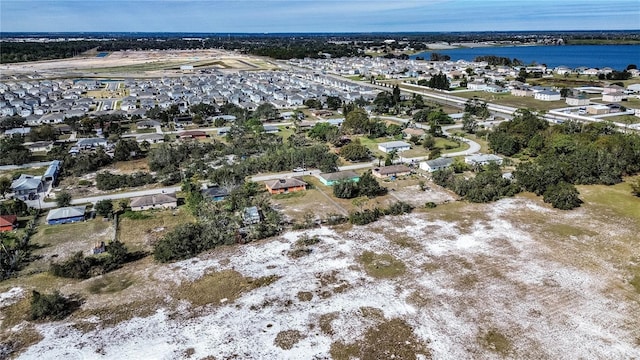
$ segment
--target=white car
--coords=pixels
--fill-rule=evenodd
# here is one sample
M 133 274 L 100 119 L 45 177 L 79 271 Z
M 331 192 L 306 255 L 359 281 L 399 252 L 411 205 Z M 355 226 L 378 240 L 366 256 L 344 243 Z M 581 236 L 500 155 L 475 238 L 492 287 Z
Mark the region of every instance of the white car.
M 306 168 L 300 167 L 296 167 L 298 168 L 294 168 L 293 171 L 294 172 L 302 172 L 306 171 Z

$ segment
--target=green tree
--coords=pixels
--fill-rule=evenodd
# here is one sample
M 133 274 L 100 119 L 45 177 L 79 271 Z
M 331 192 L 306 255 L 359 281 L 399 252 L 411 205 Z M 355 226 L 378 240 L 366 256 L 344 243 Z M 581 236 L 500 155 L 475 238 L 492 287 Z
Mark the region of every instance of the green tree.
M 579 193 L 573 184 L 571 184 L 564 182 L 560 182 L 557 184 L 550 185 L 546 190 L 543 195 L 544 202 L 549 203 L 555 208 L 563 210 L 569 210 L 580 206 L 582 201 L 579 197 Z
M 359 195 L 358 184 L 352 181 L 342 181 L 333 185 L 333 193 L 335 197 L 346 199 L 351 199 L 356 197 Z
M 258 106 L 254 113 L 254 116 L 259 119 L 269 120 L 273 120 L 277 118 L 278 116 L 278 111 L 275 107 L 275 106 L 270 103 L 263 103 Z
M 327 107 L 330 109 L 335 111 L 336 110 L 342 106 L 342 101 L 339 97 L 333 96 L 327 96 L 326 103 Z
M 478 125 L 477 121 L 470 114 L 465 112 L 462 119 L 462 130 L 467 132 L 471 134 L 473 134 L 477 131 Z
M 632 191 L 633 196 L 634 195 L 640 197 L 640 178 L 638 178 L 634 181 L 630 183 Z
M 358 191 L 358 196 L 366 196 L 370 198 L 383 195 L 387 193 L 387 189 L 381 186 L 378 182 L 373 176 L 370 172 L 365 172 L 360 178 L 359 182 L 357 183 Z
M 357 108 L 347 114 L 346 118 L 342 125 L 343 131 L 353 134 L 363 134 L 368 130 L 369 120 L 367 113 L 363 109 Z
M 51 294 L 41 294 L 40 292 L 33 290 L 30 305 L 30 320 L 42 320 L 46 319 L 55 320 L 59 320 L 63 319 L 73 312 L 80 304 L 60 294 L 57 290 Z
M 11 190 L 11 181 L 8 177 L 2 176 L 4 177 L 0 177 L 0 195 L 2 195 L 3 200 L 8 192 L 12 191 Z
M 367 160 L 369 159 L 371 155 L 369 149 L 365 146 L 360 143 L 359 139 L 346 145 L 340 149 L 340 155 L 346 159 L 350 161 L 354 161 Z
M 136 157 L 140 153 L 140 149 L 136 140 L 132 139 L 121 139 L 116 145 L 114 151 L 114 160 L 119 161 L 127 161 L 132 159 Z
M 113 212 L 113 204 L 111 199 L 105 199 L 97 202 L 96 201 L 95 209 L 97 214 L 102 216 L 105 217 L 111 217 L 111 216 Z
M 59 207 L 66 207 L 70 205 L 71 203 L 72 198 L 71 194 L 65 191 L 61 191 L 63 192 L 59 192 L 56 196 L 56 202 Z

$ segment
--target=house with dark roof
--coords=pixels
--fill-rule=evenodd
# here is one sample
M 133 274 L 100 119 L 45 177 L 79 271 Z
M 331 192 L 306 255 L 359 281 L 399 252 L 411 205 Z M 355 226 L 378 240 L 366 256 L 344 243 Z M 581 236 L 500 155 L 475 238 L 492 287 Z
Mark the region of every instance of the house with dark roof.
M 76 206 L 74 207 L 66 207 L 55 209 L 50 210 L 46 218 L 46 220 L 49 225 L 70 223 L 77 222 L 85 220 L 85 214 L 86 206 Z
M 353 171 L 347 170 L 348 171 L 343 171 L 328 173 L 322 173 L 318 175 L 319 179 L 324 185 L 328 186 L 332 186 L 339 182 L 346 181 L 350 181 L 357 182 L 361 179 L 359 175 Z
M 189 131 L 185 131 L 178 134 L 179 138 L 183 140 L 192 139 L 197 139 L 195 140 L 202 139 L 206 139 L 208 136 L 206 132 L 205 131 L 195 130 L 191 130 Z
M 295 178 L 287 178 L 285 179 L 281 179 L 266 181 L 265 183 L 267 191 L 271 194 L 277 194 L 293 192 L 302 191 L 306 190 L 307 183 L 299 179 Z
M 202 194 L 205 199 L 209 199 L 213 201 L 221 201 L 225 199 L 229 194 L 228 190 L 225 188 L 217 186 L 211 186 L 201 191 Z
M 379 178 L 386 178 L 403 176 L 411 174 L 411 169 L 405 165 L 390 165 L 392 166 L 377 167 L 372 169 L 372 174 Z
M 164 209 L 177 207 L 177 198 L 175 194 L 153 194 L 139 197 L 132 198 L 130 204 L 132 211 L 140 211 L 152 209 L 164 208 Z
M 17 217 L 16 215 L 0 215 L 0 232 L 12 231 L 13 230 L 17 227 L 18 222 Z

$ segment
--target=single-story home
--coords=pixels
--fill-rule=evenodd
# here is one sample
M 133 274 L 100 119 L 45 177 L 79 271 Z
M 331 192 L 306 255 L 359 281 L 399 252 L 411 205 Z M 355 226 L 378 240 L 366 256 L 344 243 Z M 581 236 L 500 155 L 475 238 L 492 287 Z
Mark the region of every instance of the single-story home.
M 589 104 L 590 100 L 589 98 L 584 95 L 578 95 L 576 96 L 567 96 L 566 98 L 566 102 L 568 105 L 575 106 L 585 106 Z
M 53 148 L 54 142 L 52 141 L 39 141 L 28 144 L 25 144 L 25 148 L 26 146 L 30 152 L 48 152 L 52 150 Z
M 269 125 L 264 125 L 263 128 L 265 133 L 278 133 L 280 130 L 277 126 Z
M 62 161 L 58 160 L 55 160 L 51 162 L 51 163 L 45 172 L 45 173 L 43 177 L 44 181 L 55 181 L 61 169 L 62 165 Z
M 411 169 L 404 165 L 390 165 L 392 166 L 377 167 L 372 169 L 372 174 L 379 178 L 395 177 L 407 175 L 411 174 Z
M 324 185 L 328 186 L 332 186 L 339 182 L 346 181 L 350 181 L 357 182 L 361 179 L 359 175 L 353 171 L 347 170 L 348 171 L 343 171 L 328 173 L 322 173 L 318 175 L 320 180 Z
M 201 191 L 205 199 L 209 199 L 215 201 L 220 201 L 225 199 L 229 194 L 228 190 L 225 188 L 217 186 L 211 186 Z
M 189 131 L 185 131 L 178 134 L 179 138 L 182 139 L 206 139 L 208 136 L 206 132 L 205 131 L 195 130 L 191 130 Z
M 610 108 L 605 105 L 598 104 L 594 105 L 588 106 L 586 110 L 588 114 L 595 115 L 599 115 L 606 114 L 610 113 Z
M 136 125 L 137 129 L 141 129 L 154 128 L 157 126 L 160 126 L 161 124 L 159 121 L 155 120 L 144 120 L 136 122 Z
M 149 134 L 144 134 L 138 135 L 135 140 L 139 143 L 147 142 L 151 144 L 159 143 L 163 143 L 164 141 L 164 135 L 157 133 L 147 133 Z
M 175 194 L 153 194 L 139 197 L 132 198 L 130 204 L 132 211 L 140 211 L 158 208 L 177 208 L 177 198 Z
M 302 191 L 306 190 L 307 183 L 303 181 L 296 178 L 287 178 L 285 179 L 281 179 L 266 181 L 265 184 L 267 189 L 270 194 L 277 194 L 293 192 Z
M 398 151 L 396 152 L 401 152 L 405 151 L 410 150 L 410 144 L 402 141 L 390 141 L 392 142 L 387 142 L 378 144 L 378 149 L 383 152 L 385 153 L 389 153 L 394 150 Z
M 12 231 L 13 230 L 17 227 L 18 222 L 17 217 L 16 215 L 0 215 L 0 232 Z
M 544 91 L 536 92 L 533 97 L 537 100 L 546 101 L 557 101 L 561 100 L 561 96 L 560 92 L 549 90 L 542 90 Z
M 504 159 L 494 154 L 476 154 L 474 155 L 465 156 L 465 163 L 473 166 L 478 165 L 482 165 L 480 166 L 486 165 L 490 163 L 495 163 L 501 165 Z
M 443 170 L 449 167 L 453 164 L 453 158 L 438 158 L 436 159 L 431 160 L 420 162 L 420 166 L 419 164 L 420 169 L 430 172 L 434 172 L 439 170 Z
M 611 92 L 609 93 L 603 93 L 602 98 L 603 101 L 608 102 L 620 102 L 624 99 L 624 94 L 621 92 Z
M 421 139 L 425 136 L 425 132 L 423 129 L 419 128 L 407 128 L 402 130 L 402 134 L 403 133 L 405 138 L 411 138 L 412 136 L 416 136 L 416 137 Z
M 55 209 L 50 210 L 47 216 L 46 220 L 49 225 L 70 223 L 77 222 L 85 220 L 85 206 L 76 206 L 74 207 L 66 207 Z
M 76 146 L 77 147 L 81 149 L 85 149 L 101 147 L 107 147 L 107 140 L 103 138 L 82 138 L 77 141 Z
M 36 176 L 24 174 L 21 174 L 19 178 L 13 181 L 11 187 L 14 192 L 16 196 L 27 196 L 31 194 L 35 194 L 41 192 L 43 188 L 43 184 L 41 176 Z

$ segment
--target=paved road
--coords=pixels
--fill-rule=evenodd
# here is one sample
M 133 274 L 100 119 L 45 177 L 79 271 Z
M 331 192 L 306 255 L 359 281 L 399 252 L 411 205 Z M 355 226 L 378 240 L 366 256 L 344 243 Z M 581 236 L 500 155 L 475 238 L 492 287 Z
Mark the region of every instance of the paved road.
M 46 162 L 35 162 L 19 165 L 8 165 L 0 166 L 0 171 L 7 171 L 21 169 L 31 168 L 42 167 L 46 167 L 50 165 L 52 161 L 48 161 Z

